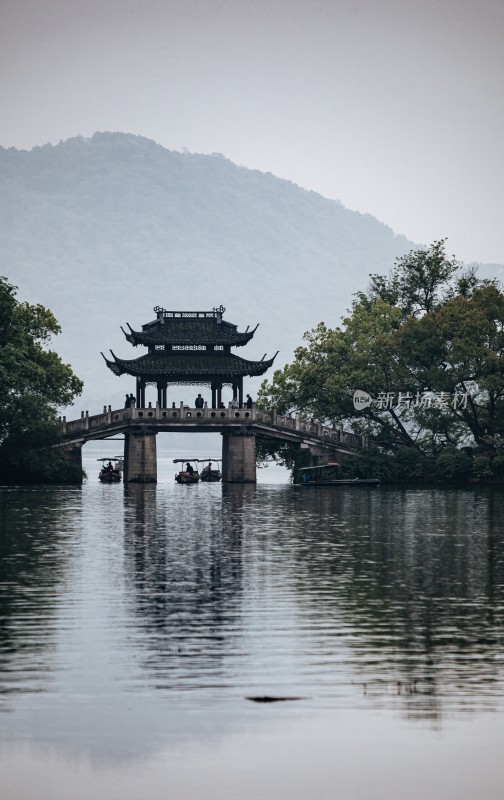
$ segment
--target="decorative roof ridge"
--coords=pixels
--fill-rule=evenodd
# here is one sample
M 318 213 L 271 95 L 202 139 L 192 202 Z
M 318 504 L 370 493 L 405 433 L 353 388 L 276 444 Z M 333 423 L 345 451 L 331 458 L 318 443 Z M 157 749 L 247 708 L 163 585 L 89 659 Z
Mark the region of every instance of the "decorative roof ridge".
M 163 317 L 170 318 L 190 317 L 191 318 L 203 318 L 222 317 L 226 310 L 226 309 L 222 304 L 218 307 L 214 307 L 211 311 L 204 311 L 186 310 L 182 311 L 168 310 L 160 306 L 155 306 L 153 309 L 159 319 Z

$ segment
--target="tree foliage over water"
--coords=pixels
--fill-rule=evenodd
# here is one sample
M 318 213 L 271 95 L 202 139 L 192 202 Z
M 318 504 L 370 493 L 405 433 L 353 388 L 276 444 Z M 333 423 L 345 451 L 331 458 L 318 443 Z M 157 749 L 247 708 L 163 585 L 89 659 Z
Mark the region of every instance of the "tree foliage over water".
M 17 301 L 16 288 L 0 275 L 0 474 L 2 480 L 55 479 L 65 463 L 61 453 L 49 448 L 57 439 L 57 409 L 68 404 L 82 391 L 82 383 L 74 374 L 70 366 L 63 363 L 58 355 L 47 347 L 52 336 L 60 332 L 60 326 L 51 311 L 42 306 Z
M 368 289 L 356 295 L 349 315 L 341 327 L 330 328 L 323 323 L 305 334 L 303 345 L 296 350 L 294 361 L 275 373 L 271 383 L 263 382 L 258 401 L 283 413 L 295 412 L 304 417 L 314 417 L 375 436 L 389 451 L 408 446 L 428 455 L 437 455 L 446 447 L 478 446 L 494 449 L 499 445 L 504 429 L 504 294 L 495 281 L 479 280 L 476 273 L 445 254 L 445 239 L 399 258 L 389 276 L 371 275 Z M 357 389 L 371 397 L 369 405 L 355 409 L 353 399 Z

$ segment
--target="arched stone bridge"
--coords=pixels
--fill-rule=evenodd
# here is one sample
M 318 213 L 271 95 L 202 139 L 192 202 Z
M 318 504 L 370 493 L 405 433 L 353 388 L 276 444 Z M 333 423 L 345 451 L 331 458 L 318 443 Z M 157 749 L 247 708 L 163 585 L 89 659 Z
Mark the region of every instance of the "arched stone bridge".
M 370 447 L 368 438 L 326 426 L 316 421 L 306 422 L 299 419 L 256 408 L 198 409 L 181 405 L 177 408 L 162 408 L 158 407 L 138 408 L 134 407 L 112 410 L 110 406 L 104 408 L 101 414 L 91 416 L 83 411 L 79 419 L 68 421 L 64 416 L 61 420 L 62 446 L 73 451 L 74 458 L 81 459 L 81 448 L 88 441 L 124 435 L 124 482 L 157 482 L 156 435 L 160 433 L 214 432 L 222 434 L 222 467 L 223 481 L 245 483 L 256 482 L 256 436 L 289 442 L 310 454 L 310 462 L 314 464 Z

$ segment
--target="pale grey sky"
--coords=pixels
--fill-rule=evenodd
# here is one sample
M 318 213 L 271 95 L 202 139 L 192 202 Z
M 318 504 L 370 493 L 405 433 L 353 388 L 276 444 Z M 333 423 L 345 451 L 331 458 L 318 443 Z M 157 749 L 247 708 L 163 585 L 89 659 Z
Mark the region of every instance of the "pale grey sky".
M 448 236 L 448 250 L 461 259 L 504 263 L 504 0 L 0 0 L 0 146 L 26 148 L 101 130 L 130 132 L 151 138 L 166 147 L 202 153 L 220 152 L 238 164 L 271 172 L 377 218 L 419 244 Z

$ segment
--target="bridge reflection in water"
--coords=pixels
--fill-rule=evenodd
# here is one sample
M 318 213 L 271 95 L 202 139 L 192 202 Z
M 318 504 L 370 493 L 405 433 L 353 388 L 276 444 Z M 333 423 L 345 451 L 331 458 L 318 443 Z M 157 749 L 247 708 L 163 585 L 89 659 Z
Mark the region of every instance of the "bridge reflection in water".
M 368 437 L 346 432 L 320 423 L 278 414 L 275 410 L 262 410 L 254 408 L 203 409 L 189 408 L 181 404 L 179 408 L 166 409 L 159 406 L 143 408 L 132 407 L 115 410 L 105 405 L 101 414 L 90 416 L 86 410 L 78 420 L 67 421 L 65 416 L 61 420 L 62 446 L 71 450 L 75 459 L 81 459 L 81 447 L 88 441 L 124 435 L 124 480 L 128 483 L 152 483 L 157 481 L 156 437 L 158 433 L 220 433 L 222 437 L 222 482 L 241 483 L 256 483 L 256 436 L 290 443 L 301 451 L 308 451 L 310 464 L 315 465 L 336 457 L 342 457 L 370 446 Z

